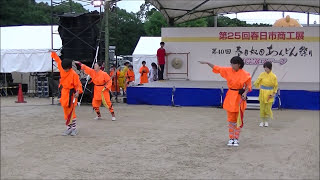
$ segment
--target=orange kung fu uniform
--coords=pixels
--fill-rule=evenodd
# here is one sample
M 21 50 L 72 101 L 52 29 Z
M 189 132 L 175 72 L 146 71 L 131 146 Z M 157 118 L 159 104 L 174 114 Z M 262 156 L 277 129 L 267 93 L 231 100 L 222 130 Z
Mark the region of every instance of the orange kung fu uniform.
M 104 97 L 104 98 L 110 112 L 113 113 L 114 111 L 113 106 L 110 100 L 109 91 L 110 90 L 112 85 L 112 81 L 109 75 L 105 72 L 101 70 L 100 69 L 97 73 L 94 69 L 92 69 L 87 66 L 83 64 L 82 63 L 81 68 L 82 70 L 92 78 L 92 82 L 94 83 L 94 94 L 92 102 L 92 105 L 99 117 L 100 117 L 100 112 L 99 107 L 101 106 L 102 100 L 102 92 Z
M 129 69 L 126 73 L 126 77 L 125 75 L 126 79 L 126 88 L 130 83 L 135 81 L 135 76 L 134 71 L 133 71 Z
M 117 71 L 117 75 L 115 77 L 114 72 L 116 70 L 112 69 L 110 72 L 110 77 L 114 76 L 112 79 L 112 84 L 111 91 L 114 92 L 115 92 L 117 88 L 117 93 L 121 92 L 120 91 L 120 88 L 118 80 L 120 75 L 120 73 L 121 72 Z
M 228 120 L 229 124 L 229 135 L 230 139 L 239 139 L 240 130 L 241 129 L 236 127 L 237 118 L 239 113 L 239 104 L 244 112 L 246 108 L 246 101 L 242 101 L 240 105 L 240 102 L 241 98 L 242 98 L 238 91 L 241 89 L 248 88 L 250 92 L 252 88 L 251 82 L 251 78 L 250 74 L 242 69 L 240 69 L 237 71 L 234 70 L 230 67 L 224 67 L 216 66 L 216 64 L 213 68 L 213 72 L 215 73 L 219 73 L 225 80 L 226 78 L 227 84 L 229 89 L 227 93 L 223 104 L 223 108 L 227 111 Z
M 79 78 L 78 74 L 72 69 L 70 69 L 67 73 L 62 67 L 61 62 L 62 62 L 58 55 L 57 56 L 56 52 L 51 52 L 51 56 L 55 61 L 57 63 L 58 69 L 60 73 L 60 82 L 59 87 L 62 87 L 61 94 L 60 102 L 62 107 L 63 107 L 64 113 L 64 119 L 67 120 L 68 116 L 71 112 L 73 110 L 72 106 L 73 100 L 73 96 L 76 91 L 79 91 L 79 95 L 83 92 L 82 85 Z M 72 119 L 76 119 L 76 115 L 75 110 L 72 117 Z M 70 91 L 74 91 L 74 92 L 71 97 L 69 95 Z M 75 106 L 77 103 L 77 97 L 75 100 Z
M 140 80 L 140 84 L 148 83 L 148 78 L 149 70 L 147 66 L 142 66 L 139 71 L 140 75 L 141 73 Z

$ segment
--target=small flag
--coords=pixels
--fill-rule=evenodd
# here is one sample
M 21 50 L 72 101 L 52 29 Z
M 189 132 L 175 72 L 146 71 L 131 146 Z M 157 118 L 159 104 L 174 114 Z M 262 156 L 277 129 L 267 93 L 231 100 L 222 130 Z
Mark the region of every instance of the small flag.
M 241 99 L 239 106 L 239 111 L 237 119 L 237 128 L 240 128 L 238 127 L 242 128 L 243 126 L 243 114 L 244 114 L 242 110 L 241 109 L 241 104 L 242 100 Z

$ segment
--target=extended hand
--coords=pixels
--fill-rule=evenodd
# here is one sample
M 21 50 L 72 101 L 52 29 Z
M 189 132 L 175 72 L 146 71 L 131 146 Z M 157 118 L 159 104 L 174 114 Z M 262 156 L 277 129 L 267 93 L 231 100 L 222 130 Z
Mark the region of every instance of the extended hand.
M 79 92 L 77 91 L 74 96 L 76 98 L 80 97 L 79 96 Z
M 78 61 L 74 61 L 77 65 L 81 66 L 82 64 L 82 63 Z
M 197 61 L 201 64 L 208 64 L 208 62 L 202 61 Z
M 246 100 L 247 96 L 247 94 L 245 93 L 242 94 L 242 99 L 245 100 Z

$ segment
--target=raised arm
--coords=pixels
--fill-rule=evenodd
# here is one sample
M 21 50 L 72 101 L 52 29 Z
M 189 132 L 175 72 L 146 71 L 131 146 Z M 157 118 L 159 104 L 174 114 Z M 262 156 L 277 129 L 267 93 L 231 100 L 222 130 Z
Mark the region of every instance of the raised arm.
M 222 67 L 215 65 L 214 65 L 211 63 L 203 61 L 199 61 L 200 64 L 206 64 L 211 68 L 212 68 L 213 73 L 220 74 L 221 76 L 222 77 L 227 80 L 228 76 L 228 71 L 231 71 L 231 67 Z
M 58 68 L 58 69 L 60 72 L 64 70 L 63 69 L 61 63 L 62 62 L 60 58 L 54 50 L 51 50 L 51 56 L 57 64 Z
M 95 74 L 96 74 L 94 69 L 91 68 L 85 65 L 78 61 L 76 61 L 74 62 L 80 66 L 82 70 L 84 70 L 85 73 L 93 78 L 94 78 Z
M 201 64 L 206 64 L 213 69 L 214 65 L 208 62 L 202 61 L 197 61 Z

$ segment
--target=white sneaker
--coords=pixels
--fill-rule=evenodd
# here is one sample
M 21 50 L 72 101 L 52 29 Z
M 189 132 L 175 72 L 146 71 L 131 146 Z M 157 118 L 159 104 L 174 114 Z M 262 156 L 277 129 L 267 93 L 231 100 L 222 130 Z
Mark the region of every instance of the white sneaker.
M 264 126 L 267 127 L 268 127 L 268 122 L 265 122 Z
M 112 121 L 116 121 L 116 117 L 112 117 Z
M 69 128 L 65 131 L 64 131 L 62 135 L 65 136 L 70 135 L 72 131 L 72 130 L 73 129 Z
M 72 128 L 72 131 L 70 135 L 72 136 L 76 136 L 78 134 L 78 130 L 76 128 Z
M 229 140 L 227 145 L 229 146 L 233 146 L 234 142 L 234 141 L 235 140 L 231 139 Z
M 239 146 L 239 141 L 236 139 L 234 139 L 233 147 L 234 146 Z
M 102 118 L 97 116 L 97 117 L 94 118 L 94 120 L 101 120 Z
M 262 121 L 259 126 L 262 127 L 264 126 L 264 123 Z

